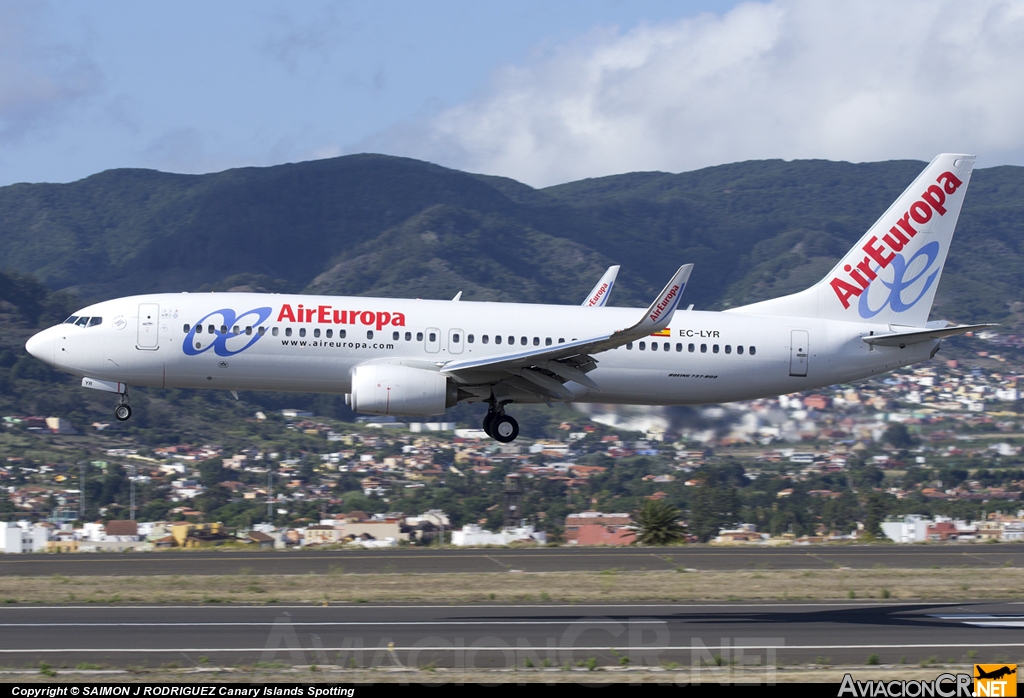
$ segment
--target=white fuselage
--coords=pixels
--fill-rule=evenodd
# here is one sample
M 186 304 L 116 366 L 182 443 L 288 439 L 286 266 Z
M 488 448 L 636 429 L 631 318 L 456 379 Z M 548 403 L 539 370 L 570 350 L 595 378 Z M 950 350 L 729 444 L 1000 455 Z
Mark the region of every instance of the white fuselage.
M 640 309 L 502 303 L 238 293 L 192 294 L 185 293 L 136 296 L 101 302 L 83 309 L 76 316 L 102 319 L 90 326 L 64 323 L 39 333 L 29 343 L 29 352 L 58 368 L 80 376 L 134 386 L 349 393 L 351 370 L 361 363 L 384 360 L 434 366 L 458 359 L 479 358 L 600 335 L 633 325 Z M 717 403 L 785 394 L 858 379 L 929 358 L 938 346 L 938 339 L 902 347 L 870 347 L 861 338 L 889 330 L 885 325 L 724 312 L 677 311 L 666 334 L 596 354 L 598 367 L 587 374 L 599 389 L 575 387 L 576 400 L 584 402 L 660 405 Z

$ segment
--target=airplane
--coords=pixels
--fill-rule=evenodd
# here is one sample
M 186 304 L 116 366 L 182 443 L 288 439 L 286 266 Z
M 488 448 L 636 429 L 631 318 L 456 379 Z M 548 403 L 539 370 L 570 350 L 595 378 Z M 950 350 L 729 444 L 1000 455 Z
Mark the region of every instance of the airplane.
M 997 680 L 1009 675 L 1016 673 L 1016 668 L 1011 668 L 1005 665 L 990 672 L 983 670 L 980 665 L 975 665 L 976 679 L 993 679 Z
M 451 301 L 322 296 L 304 294 L 194 293 L 140 295 L 95 303 L 28 339 L 26 351 L 48 364 L 82 378 L 82 386 L 118 394 L 115 416 L 123 422 L 132 416 L 127 386 L 222 389 L 291 391 L 342 393 L 355 413 L 419 417 L 439 415 L 462 401 L 487 403 L 483 431 L 501 443 L 512 442 L 519 434 L 518 422 L 505 411 L 510 404 L 577 402 L 658 405 L 712 404 L 782 395 L 861 379 L 934 357 L 943 338 L 992 325 L 957 325 L 928 318 L 976 158 L 970 155 L 942 154 L 936 157 L 824 278 L 804 291 L 719 312 L 677 310 L 694 265 L 681 266 L 646 310 L 604 306 L 618 270 L 612 266 L 581 306 L 460 301 L 461 293 Z

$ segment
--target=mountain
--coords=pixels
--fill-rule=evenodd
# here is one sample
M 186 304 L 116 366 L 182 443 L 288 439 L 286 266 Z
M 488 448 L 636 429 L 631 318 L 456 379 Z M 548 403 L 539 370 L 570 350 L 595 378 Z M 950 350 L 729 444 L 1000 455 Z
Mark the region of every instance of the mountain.
M 589 179 L 538 190 L 505 178 L 469 174 L 410 159 L 373 155 L 358 155 L 264 168 L 244 168 L 206 175 L 178 175 L 145 170 L 112 170 L 69 184 L 20 184 L 0 188 L 0 256 L 6 269 L 36 277 L 50 289 L 68 291 L 86 300 L 157 291 L 242 289 L 445 298 L 463 290 L 463 298 L 578 303 L 608 264 L 623 264 L 612 305 L 643 305 L 681 262 L 697 264 L 685 299 L 700 308 L 723 308 L 791 292 L 817 281 L 922 169 L 924 163 L 908 161 L 856 164 L 821 161 L 752 161 L 677 174 L 648 172 Z M 1024 316 L 1024 167 L 1000 167 L 975 171 L 938 296 L 934 317 L 1019 324 Z

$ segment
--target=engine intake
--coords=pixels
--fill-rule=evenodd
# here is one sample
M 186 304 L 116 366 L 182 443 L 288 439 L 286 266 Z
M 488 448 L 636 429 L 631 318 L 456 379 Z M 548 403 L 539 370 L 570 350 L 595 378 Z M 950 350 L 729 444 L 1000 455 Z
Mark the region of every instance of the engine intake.
M 459 391 L 453 380 L 439 372 L 407 366 L 387 364 L 364 364 L 354 368 L 351 375 L 351 391 L 346 397 L 346 401 L 355 412 L 386 415 L 428 416 L 442 414 L 459 401 Z

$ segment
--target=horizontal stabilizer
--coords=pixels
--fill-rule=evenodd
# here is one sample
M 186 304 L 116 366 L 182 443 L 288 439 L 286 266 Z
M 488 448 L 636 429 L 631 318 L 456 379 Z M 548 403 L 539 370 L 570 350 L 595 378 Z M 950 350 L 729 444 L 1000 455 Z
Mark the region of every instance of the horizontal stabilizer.
M 884 334 L 864 336 L 862 340 L 871 345 L 902 348 L 911 345 L 995 326 L 995 322 L 970 325 L 958 325 L 942 328 L 930 329 L 930 328 Z

